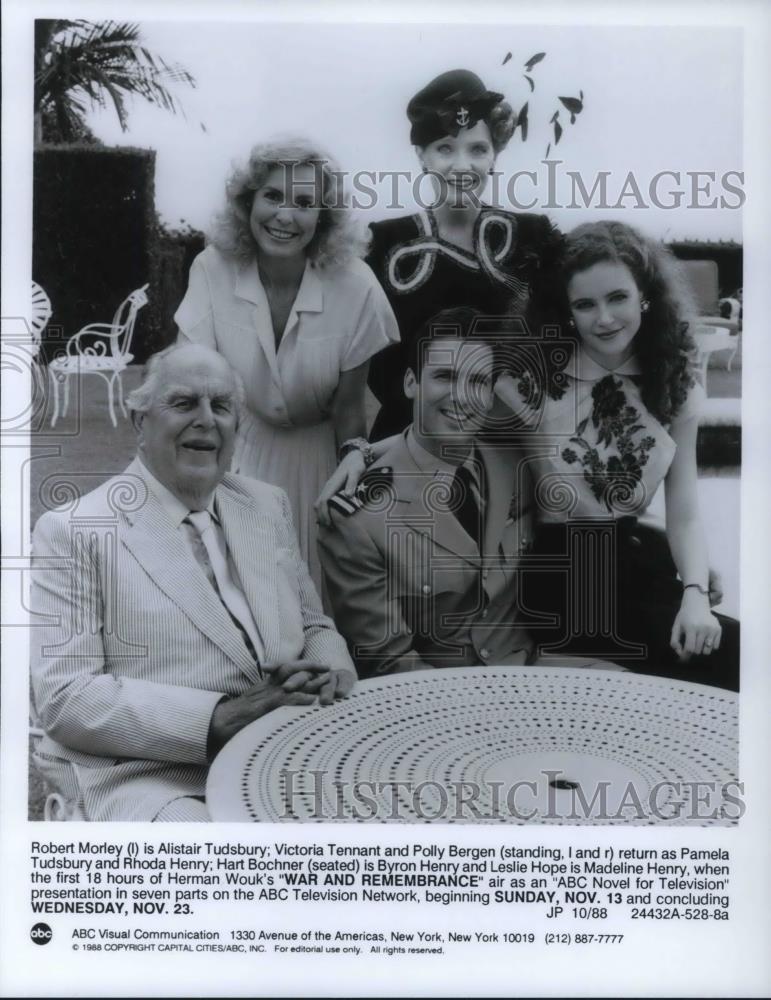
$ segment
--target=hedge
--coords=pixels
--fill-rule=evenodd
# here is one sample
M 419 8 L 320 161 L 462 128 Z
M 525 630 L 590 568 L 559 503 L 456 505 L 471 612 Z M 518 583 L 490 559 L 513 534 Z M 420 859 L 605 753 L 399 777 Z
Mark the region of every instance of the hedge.
M 155 151 L 145 149 L 74 146 L 42 146 L 34 151 L 33 186 L 33 278 L 46 290 L 53 307 L 50 329 L 60 328 L 66 340 L 89 322 L 109 322 L 121 301 L 134 289 L 153 279 L 155 230 L 154 191 Z M 139 355 L 146 354 L 153 338 L 147 334 L 158 326 L 157 307 L 151 291 L 150 303 L 139 315 L 134 339 Z M 45 357 L 50 358 L 62 345 L 61 336 L 44 338 Z
M 690 241 L 675 241 L 668 244 L 675 256 L 683 260 L 713 260 L 718 264 L 719 280 L 719 293 L 721 297 L 732 296 L 743 286 L 743 245 L 733 242 L 723 242 L 688 240 Z

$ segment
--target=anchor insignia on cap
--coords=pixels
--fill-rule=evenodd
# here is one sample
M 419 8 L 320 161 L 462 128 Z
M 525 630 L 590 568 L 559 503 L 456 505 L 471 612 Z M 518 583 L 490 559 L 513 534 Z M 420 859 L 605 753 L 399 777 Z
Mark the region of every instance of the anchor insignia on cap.
M 469 119 L 469 114 L 468 109 L 464 107 L 460 107 L 456 115 L 456 122 L 459 127 L 464 127 L 468 125 Z

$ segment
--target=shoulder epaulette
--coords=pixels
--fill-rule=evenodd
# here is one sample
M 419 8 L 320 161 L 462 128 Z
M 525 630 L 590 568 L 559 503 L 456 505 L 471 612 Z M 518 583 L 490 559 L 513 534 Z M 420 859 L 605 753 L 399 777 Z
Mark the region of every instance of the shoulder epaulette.
M 393 478 L 393 469 L 385 466 L 366 471 L 361 478 L 354 494 L 349 495 L 342 491 L 335 494 L 328 501 L 329 507 L 346 517 L 350 517 L 367 504 L 370 494 L 374 490 L 381 489 L 391 483 Z

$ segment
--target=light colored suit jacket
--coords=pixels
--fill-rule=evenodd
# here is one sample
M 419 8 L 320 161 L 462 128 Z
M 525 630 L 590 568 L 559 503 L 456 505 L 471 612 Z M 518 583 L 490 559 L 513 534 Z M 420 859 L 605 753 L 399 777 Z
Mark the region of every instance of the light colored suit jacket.
M 32 609 L 40 622 L 32 632 L 32 680 L 36 711 L 46 734 L 36 753 L 44 774 L 70 798 L 74 796 L 88 819 L 152 820 L 165 805 L 182 796 L 203 796 L 208 768 L 206 748 L 212 710 L 223 695 L 237 696 L 260 679 L 238 629 L 211 586 L 181 531 L 175 530 L 161 504 L 146 487 L 136 460 L 122 475 L 116 476 L 69 508 L 43 514 L 34 529 Z M 215 492 L 215 503 L 226 540 L 263 642 L 267 666 L 303 657 L 339 669 L 354 669 L 342 638 L 324 613 L 299 552 L 286 495 L 274 486 L 227 474 Z
M 331 527 L 319 529 L 319 551 L 337 626 L 345 637 L 361 677 L 435 667 L 525 663 L 532 656 L 533 642 L 523 626 L 523 612 L 518 603 L 518 573 L 522 555 L 530 543 L 532 522 L 529 510 L 532 486 L 521 452 L 511 448 L 479 445 L 488 487 L 484 542 L 482 555 L 454 514 L 441 507 L 447 484 L 438 471 L 418 467 L 405 436 L 401 436 L 366 475 L 364 490 L 371 495 L 362 508 L 349 515 L 330 503 Z

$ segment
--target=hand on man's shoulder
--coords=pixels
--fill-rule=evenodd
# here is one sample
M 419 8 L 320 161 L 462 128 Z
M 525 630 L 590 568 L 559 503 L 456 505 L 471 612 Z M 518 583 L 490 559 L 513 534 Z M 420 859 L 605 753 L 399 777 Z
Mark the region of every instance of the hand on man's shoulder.
M 394 476 L 392 467 L 388 465 L 378 465 L 367 470 L 361 478 L 355 492 L 351 494 L 342 490 L 332 496 L 328 502 L 329 510 L 334 520 L 345 519 L 351 517 L 362 510 L 371 510 L 389 501 L 392 490 Z

